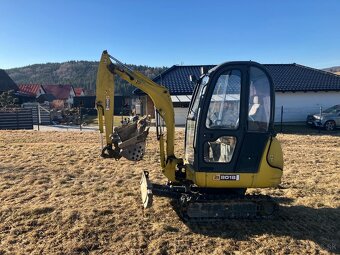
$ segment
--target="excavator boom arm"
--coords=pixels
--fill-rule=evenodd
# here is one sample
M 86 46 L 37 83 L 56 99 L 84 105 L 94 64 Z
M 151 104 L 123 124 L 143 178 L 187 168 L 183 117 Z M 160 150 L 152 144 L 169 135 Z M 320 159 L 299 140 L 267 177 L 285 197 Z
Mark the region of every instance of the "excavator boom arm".
M 96 99 L 99 121 L 99 128 L 101 133 L 104 132 L 103 127 L 104 125 L 103 116 L 105 120 L 105 131 L 107 146 L 112 146 L 112 142 L 111 138 L 113 126 L 114 86 L 114 75 L 117 75 L 126 81 L 145 92 L 151 99 L 160 116 L 163 118 L 167 130 L 166 135 L 166 154 L 162 150 L 164 141 L 163 136 L 160 140 L 161 158 L 161 166 L 162 164 L 164 174 L 171 180 L 175 179 L 174 174 L 176 165 L 178 162 L 174 154 L 174 134 L 175 130 L 174 113 L 173 105 L 171 99 L 168 89 L 154 82 L 142 74 L 136 71 L 130 69 L 104 51 L 100 60 L 97 78 Z M 116 63 L 112 63 L 111 58 L 115 60 Z

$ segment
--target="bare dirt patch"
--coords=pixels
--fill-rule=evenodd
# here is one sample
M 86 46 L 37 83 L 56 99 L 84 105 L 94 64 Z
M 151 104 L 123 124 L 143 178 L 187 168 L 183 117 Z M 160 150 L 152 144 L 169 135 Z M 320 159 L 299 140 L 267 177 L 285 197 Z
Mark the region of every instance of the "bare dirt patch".
M 186 224 L 181 221 L 172 207 L 169 200 L 164 198 L 155 198 L 154 207 L 144 212 L 140 206 L 139 181 L 142 170 L 149 170 L 152 182 L 166 182 L 160 171 L 158 145 L 153 132 L 148 140 L 148 150 L 144 161 L 135 163 L 123 159 L 119 161 L 99 158 L 99 135 L 94 132 L 49 132 L 27 131 L 0 131 L 0 254 L 209 254 L 317 254 L 340 253 L 340 187 L 340 137 L 335 135 L 278 135 L 284 150 L 285 167 L 283 181 L 279 188 L 274 189 L 252 190 L 273 196 L 281 205 L 280 215 L 277 219 L 256 221 L 230 221 L 216 225 L 194 225 Z M 176 141 L 177 155 L 183 155 L 183 131 L 178 131 Z

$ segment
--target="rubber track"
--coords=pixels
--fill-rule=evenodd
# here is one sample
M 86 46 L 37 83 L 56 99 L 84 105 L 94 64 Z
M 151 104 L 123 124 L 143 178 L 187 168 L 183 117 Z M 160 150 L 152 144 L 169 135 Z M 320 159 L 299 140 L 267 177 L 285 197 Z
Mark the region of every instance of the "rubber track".
M 236 220 L 240 219 L 244 220 L 267 219 L 273 219 L 277 214 L 279 207 L 277 203 L 268 196 L 260 195 L 248 195 L 240 197 L 232 196 L 210 195 L 192 195 L 184 194 L 180 199 L 176 200 L 177 210 L 179 215 L 185 222 L 192 223 L 218 223 L 222 221 L 229 220 Z M 254 207 L 251 212 L 238 212 L 230 213 L 234 216 L 231 217 L 190 217 L 188 214 L 188 208 L 194 204 L 198 204 L 198 207 L 202 205 L 203 206 L 208 203 L 213 205 L 214 208 L 221 206 L 222 210 L 224 205 L 233 204 L 233 203 L 240 204 L 244 203 L 247 204 L 252 204 Z M 263 203 L 265 203 L 268 211 L 263 211 Z M 235 215 L 242 214 L 242 216 L 235 216 Z M 254 210 L 256 211 L 254 214 Z

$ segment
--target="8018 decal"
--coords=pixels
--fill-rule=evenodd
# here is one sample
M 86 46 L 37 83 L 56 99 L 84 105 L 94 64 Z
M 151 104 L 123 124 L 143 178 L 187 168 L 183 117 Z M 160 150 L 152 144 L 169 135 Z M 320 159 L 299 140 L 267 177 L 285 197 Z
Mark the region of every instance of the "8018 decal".
M 214 176 L 214 180 L 223 181 L 239 181 L 240 179 L 240 175 L 236 175 L 222 174 L 218 174 Z

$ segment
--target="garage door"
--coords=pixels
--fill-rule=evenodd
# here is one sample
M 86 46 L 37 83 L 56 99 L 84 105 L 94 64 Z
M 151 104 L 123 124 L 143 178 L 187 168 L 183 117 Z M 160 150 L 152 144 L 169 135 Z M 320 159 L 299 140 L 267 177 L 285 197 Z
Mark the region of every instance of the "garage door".
M 185 124 L 188 111 L 188 108 L 176 108 L 175 106 L 174 110 L 175 114 L 175 125 L 178 126 L 184 126 Z

